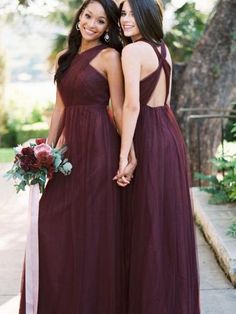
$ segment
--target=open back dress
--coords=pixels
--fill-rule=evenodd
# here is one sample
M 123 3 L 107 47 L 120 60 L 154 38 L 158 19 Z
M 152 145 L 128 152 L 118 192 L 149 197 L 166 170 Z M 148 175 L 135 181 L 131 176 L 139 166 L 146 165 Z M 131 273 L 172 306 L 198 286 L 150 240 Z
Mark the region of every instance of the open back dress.
M 149 43 L 153 48 L 159 61 L 158 68 L 140 82 L 140 112 L 137 123 L 134 138 L 134 144 L 138 162 L 132 182 L 124 193 L 123 206 L 123 218 L 126 276 L 126 314 L 199 314 L 199 296 L 198 273 L 193 216 L 190 198 L 187 171 L 186 153 L 184 141 L 173 113 L 167 101 L 170 90 L 171 68 L 166 59 L 167 53 L 163 40 L 159 49 L 155 44 Z M 158 86 L 161 73 L 165 75 L 166 89 L 165 101 L 162 106 L 150 102 Z

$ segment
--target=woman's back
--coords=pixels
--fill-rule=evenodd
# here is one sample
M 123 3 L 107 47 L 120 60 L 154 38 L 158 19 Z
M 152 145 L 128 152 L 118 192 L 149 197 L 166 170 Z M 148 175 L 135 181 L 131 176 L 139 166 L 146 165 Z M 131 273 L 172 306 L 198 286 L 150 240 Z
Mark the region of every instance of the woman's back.
M 138 54 L 140 65 L 140 101 L 141 105 L 145 104 L 151 107 L 157 107 L 162 106 L 166 104 L 170 105 L 171 88 L 172 70 L 172 63 L 170 54 L 168 49 L 163 41 L 158 45 L 148 42 L 144 39 L 140 39 L 140 40 L 132 44 L 136 52 L 136 58 Z
M 133 181 L 128 191 L 124 210 L 126 229 L 126 257 L 129 280 L 128 302 L 129 306 L 128 314 L 154 314 L 158 313 L 167 314 L 199 314 L 198 275 L 196 257 L 194 232 L 187 174 L 186 157 L 184 141 L 173 113 L 169 105 L 171 72 L 170 57 L 163 40 L 159 48 L 152 44 L 144 42 L 140 45 L 147 54 L 143 54 L 139 60 L 141 65 L 140 70 L 141 77 L 139 94 L 140 100 L 140 110 L 134 136 L 134 145 L 138 163 Z
M 125 99 L 123 113 L 122 136 L 119 172 L 117 178 L 120 185 L 125 183 L 123 178 L 128 171 L 130 164 L 127 157 L 133 141 L 138 163 L 132 182 L 127 189 L 127 198 L 124 197 L 123 219 L 125 228 L 125 257 L 128 281 L 127 288 L 127 314 L 199 314 L 199 289 L 193 220 L 187 175 L 186 155 L 184 141 L 173 113 L 170 106 L 172 66 L 169 52 L 163 41 L 162 16 L 162 11 L 156 0 L 126 0 L 121 5 L 121 16 L 120 21 L 124 36 L 131 39 L 133 43 L 125 47 L 122 56 L 122 63 L 125 81 Z M 159 46 L 153 43 L 153 39 L 160 42 Z

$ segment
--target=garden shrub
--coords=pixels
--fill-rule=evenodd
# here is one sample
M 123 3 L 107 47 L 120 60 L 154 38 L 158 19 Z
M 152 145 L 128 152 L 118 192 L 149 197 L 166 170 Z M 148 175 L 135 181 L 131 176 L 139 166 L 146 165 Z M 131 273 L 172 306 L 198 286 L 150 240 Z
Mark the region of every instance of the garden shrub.
M 218 158 L 214 158 L 210 160 L 213 164 L 216 170 L 216 174 L 212 175 L 205 175 L 201 173 L 196 173 L 195 176 L 198 179 L 209 182 L 207 186 L 200 189 L 211 194 L 209 201 L 209 203 L 214 204 L 220 204 L 225 203 L 236 202 L 236 154 L 234 154 L 230 156 L 222 156 Z M 236 237 L 236 219 L 234 219 L 231 225 L 228 229 L 227 234 L 233 237 Z M 231 131 L 233 136 L 235 140 L 236 134 L 236 125 L 235 123 Z
M 36 123 L 23 125 L 17 132 L 16 138 L 17 144 L 21 144 L 29 140 L 29 139 L 42 138 L 46 138 L 48 134 L 48 124 L 45 122 L 38 122 Z

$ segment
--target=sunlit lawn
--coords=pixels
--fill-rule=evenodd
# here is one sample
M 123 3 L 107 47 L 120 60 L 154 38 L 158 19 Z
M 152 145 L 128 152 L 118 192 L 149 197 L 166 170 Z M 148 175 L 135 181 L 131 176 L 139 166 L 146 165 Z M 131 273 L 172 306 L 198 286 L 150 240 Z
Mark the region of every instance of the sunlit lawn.
M 0 148 L 0 161 L 1 163 L 8 162 L 12 162 L 14 157 L 14 152 L 12 148 Z

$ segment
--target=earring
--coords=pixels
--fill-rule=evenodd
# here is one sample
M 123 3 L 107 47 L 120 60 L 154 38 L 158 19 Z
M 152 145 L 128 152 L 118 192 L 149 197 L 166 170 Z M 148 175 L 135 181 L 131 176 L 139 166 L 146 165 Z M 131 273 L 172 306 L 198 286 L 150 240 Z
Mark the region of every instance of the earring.
M 76 30 L 79 31 L 80 31 L 80 21 L 78 21 L 76 25 Z
M 108 43 L 110 39 L 110 37 L 107 31 L 106 34 L 104 36 L 104 40 Z

